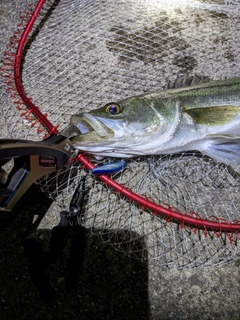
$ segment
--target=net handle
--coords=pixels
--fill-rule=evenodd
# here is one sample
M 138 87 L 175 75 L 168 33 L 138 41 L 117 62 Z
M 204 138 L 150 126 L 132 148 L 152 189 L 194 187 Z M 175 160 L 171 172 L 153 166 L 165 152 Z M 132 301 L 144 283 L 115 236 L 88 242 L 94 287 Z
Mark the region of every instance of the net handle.
M 102 180 L 107 185 L 114 189 L 117 192 L 127 197 L 130 201 L 134 201 L 144 208 L 150 209 L 154 215 L 160 214 L 169 220 L 176 220 L 180 222 L 181 226 L 187 225 L 197 229 L 212 230 L 216 232 L 223 231 L 230 232 L 231 234 L 240 231 L 240 221 L 226 222 L 219 218 L 215 218 L 215 221 L 200 218 L 196 213 L 191 213 L 183 214 L 172 208 L 170 206 L 166 207 L 162 205 L 159 205 L 137 194 L 118 183 L 106 175 L 101 175 L 97 177 Z M 47 130 L 51 134 L 59 134 L 57 127 L 52 124 L 42 113 L 37 106 L 36 107 L 26 95 L 21 82 L 21 61 L 24 47 L 26 43 L 29 34 L 38 15 L 46 0 L 39 0 L 24 30 L 20 39 L 16 54 L 14 66 L 14 74 L 16 89 L 23 102 L 38 120 Z M 90 170 L 95 167 L 87 158 L 80 154 L 76 157 L 84 166 Z

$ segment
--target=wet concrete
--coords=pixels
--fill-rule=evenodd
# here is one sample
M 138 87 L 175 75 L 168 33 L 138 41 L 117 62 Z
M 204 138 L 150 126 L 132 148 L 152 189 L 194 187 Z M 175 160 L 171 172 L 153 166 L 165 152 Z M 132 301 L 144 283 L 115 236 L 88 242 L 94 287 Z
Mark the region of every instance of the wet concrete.
M 149 266 L 149 298 L 151 306 L 152 316 L 153 320 L 169 319 L 170 320 L 184 319 L 188 320 L 195 319 L 208 320 L 212 319 L 225 320 L 236 320 L 240 319 L 240 315 L 239 300 L 240 296 L 239 283 L 240 277 L 239 260 L 227 264 L 196 269 L 182 270 L 155 267 Z M 25 1 L 20 0 L 14 1 L 4 0 L 0 0 L 0 49 L 1 59 L 6 47 L 7 41 L 15 29 L 18 22 L 18 17 L 25 8 Z M 3 117 L 0 117 L 0 126 L 1 124 L 0 137 L 8 137 L 8 129 L 5 124 Z M 51 218 L 51 212 L 48 219 L 56 220 L 56 216 Z M 176 64 L 182 63 L 180 60 L 175 60 Z M 216 3 L 223 3 L 217 0 Z M 139 56 L 144 59 L 142 55 Z

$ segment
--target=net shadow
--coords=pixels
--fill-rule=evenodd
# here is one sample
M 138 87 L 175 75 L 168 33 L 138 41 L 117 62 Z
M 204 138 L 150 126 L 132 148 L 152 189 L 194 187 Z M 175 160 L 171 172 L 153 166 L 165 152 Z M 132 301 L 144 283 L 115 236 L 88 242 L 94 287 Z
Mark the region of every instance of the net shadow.
M 0 237 L 1 272 L 0 281 L 1 285 L 0 300 L 2 305 L 0 313 L 1 319 L 15 318 L 24 319 L 25 315 L 22 311 L 22 307 L 27 312 L 29 317 L 37 319 L 50 319 L 71 317 L 71 319 L 125 319 L 126 313 L 130 319 L 150 319 L 148 295 L 148 269 L 147 262 L 142 262 L 125 253 L 123 244 L 120 252 L 97 236 L 97 229 L 95 235 L 86 234 L 85 254 L 80 279 L 74 290 L 66 293 L 65 286 L 66 267 L 69 259 L 69 254 L 71 247 L 71 237 L 67 238 L 61 257 L 47 269 L 47 277 L 56 297 L 49 303 L 44 303 L 40 298 L 39 287 L 35 287 L 29 271 L 30 259 L 26 252 L 25 239 L 35 239 L 38 244 L 37 248 L 42 253 L 47 252 L 51 235 L 51 230 L 42 229 L 36 230 L 39 223 L 32 224 L 33 215 L 43 216 L 48 206 L 46 197 L 33 185 L 17 205 L 15 218 L 8 225 L 2 226 Z M 125 236 L 123 231 L 118 235 L 115 231 L 112 240 L 117 244 L 117 237 Z M 143 242 L 139 240 L 138 247 L 143 246 Z M 36 250 L 33 255 L 37 255 Z

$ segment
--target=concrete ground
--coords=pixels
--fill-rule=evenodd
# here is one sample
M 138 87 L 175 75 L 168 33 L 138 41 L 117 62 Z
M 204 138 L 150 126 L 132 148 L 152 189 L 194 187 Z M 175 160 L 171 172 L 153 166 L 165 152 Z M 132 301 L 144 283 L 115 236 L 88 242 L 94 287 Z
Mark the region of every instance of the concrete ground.
M 152 316 L 154 320 L 168 319 L 177 320 L 184 319 L 188 320 L 195 319 L 208 320 L 212 319 L 225 320 L 236 320 L 240 319 L 240 313 L 239 302 L 240 294 L 239 285 L 240 277 L 239 260 L 223 265 L 215 266 L 198 269 L 181 270 L 173 269 L 150 268 L 149 280 L 149 297 L 151 306 Z M 1 60 L 5 50 L 8 39 L 16 28 L 18 17 L 25 8 L 25 1 L 19 0 L 14 1 L 4 0 L 0 0 L 0 56 Z M 5 119 L 0 115 L 0 137 L 8 137 L 8 129 L 5 124 Z

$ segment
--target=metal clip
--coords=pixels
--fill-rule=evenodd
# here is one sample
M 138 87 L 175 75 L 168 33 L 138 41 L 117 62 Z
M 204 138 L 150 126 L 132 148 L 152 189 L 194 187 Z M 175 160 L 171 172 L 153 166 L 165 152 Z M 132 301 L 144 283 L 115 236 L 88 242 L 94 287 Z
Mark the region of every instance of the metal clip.
M 0 181 L 0 211 L 11 211 L 16 203 L 34 182 L 41 177 L 64 167 L 73 153 L 74 151 L 71 141 L 67 138 L 61 135 L 53 135 L 43 141 L 37 142 L 28 140 L 0 139 L 0 166 L 1 172 Z M 8 175 L 2 167 L 7 164 L 11 160 L 13 160 L 13 166 Z

